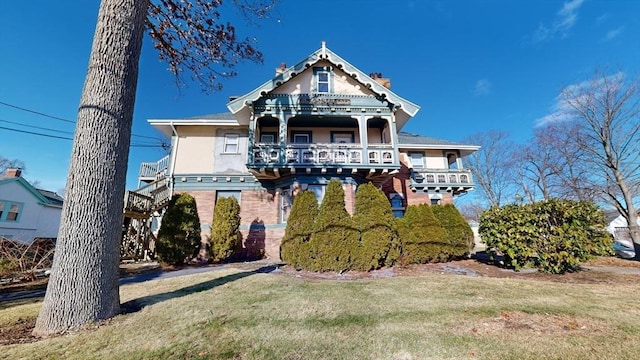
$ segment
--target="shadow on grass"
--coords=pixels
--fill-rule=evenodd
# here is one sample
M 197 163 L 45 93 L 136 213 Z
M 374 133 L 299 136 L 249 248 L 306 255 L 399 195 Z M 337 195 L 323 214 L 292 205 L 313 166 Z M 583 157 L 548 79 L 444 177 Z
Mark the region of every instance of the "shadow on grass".
M 242 272 L 228 275 L 218 278 L 189 286 L 166 293 L 151 295 L 135 299 L 121 304 L 121 314 L 129 314 L 137 312 L 145 307 L 159 303 L 168 300 L 204 291 L 256 274 L 265 273 L 269 273 L 277 269 L 277 266 L 272 265 L 270 266 L 264 266 L 255 270 Z

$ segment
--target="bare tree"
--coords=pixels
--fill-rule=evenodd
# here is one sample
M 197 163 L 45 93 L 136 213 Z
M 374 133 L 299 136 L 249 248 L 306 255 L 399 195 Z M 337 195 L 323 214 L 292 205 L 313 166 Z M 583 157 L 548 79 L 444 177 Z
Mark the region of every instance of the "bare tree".
M 467 157 L 467 163 L 473 174 L 475 182 L 479 185 L 479 189 L 482 195 L 491 207 L 499 207 L 505 199 L 506 192 L 513 186 L 513 168 L 514 162 L 512 153 L 515 147 L 508 139 L 508 133 L 496 130 L 489 131 L 475 134 L 465 139 L 466 142 L 476 144 L 481 146 L 480 150 L 475 152 Z
M 179 80 L 184 69 L 195 74 L 195 78 L 212 89 L 220 88 L 216 82 L 219 76 L 233 75 L 232 71 L 221 70 L 231 68 L 238 61 L 244 58 L 260 62 L 261 54 L 247 41 L 237 42 L 233 26 L 219 24 L 221 1 L 191 0 L 157 0 L 152 3 L 148 0 L 102 0 L 100 7 L 88 69 L 79 108 L 61 222 L 51 275 L 43 304 L 33 334 L 42 335 L 60 332 L 114 316 L 120 312 L 118 273 L 119 261 L 119 245 L 126 172 L 138 75 L 138 66 L 144 30 L 148 28 L 157 48 Z M 238 0 L 242 10 L 251 10 L 246 5 L 251 2 Z M 260 17 L 269 7 L 258 7 Z M 210 70 L 212 75 L 202 75 Z
M 597 71 L 591 80 L 564 88 L 561 93 L 559 103 L 559 111 L 564 113 L 577 127 L 575 139 L 567 139 L 568 143 L 573 140 L 575 146 L 586 155 L 581 157 L 581 170 L 588 175 L 585 179 L 593 189 L 597 189 L 601 196 L 619 211 L 629 224 L 630 233 L 636 249 L 636 259 L 640 259 L 640 229 L 636 222 L 637 210 L 635 202 L 640 194 L 640 78 L 628 78 L 622 73 L 607 76 Z

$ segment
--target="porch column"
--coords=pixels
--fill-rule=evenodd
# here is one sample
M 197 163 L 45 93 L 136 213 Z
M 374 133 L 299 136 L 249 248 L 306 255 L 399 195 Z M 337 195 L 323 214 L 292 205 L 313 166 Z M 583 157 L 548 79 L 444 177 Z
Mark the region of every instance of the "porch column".
M 286 163 L 286 155 L 287 133 L 287 114 L 281 110 L 278 114 L 279 124 L 279 142 L 281 150 L 279 156 L 279 163 Z
M 248 142 L 248 153 L 247 162 L 251 164 L 255 163 L 254 162 L 254 144 L 256 123 L 255 116 L 252 111 L 249 123 Z
M 359 115 L 356 119 L 358 121 L 360 137 L 360 142 L 362 149 L 362 157 L 361 159 L 363 165 L 368 161 L 368 156 L 367 152 L 368 142 L 367 118 L 363 115 Z
M 398 137 L 396 123 L 395 119 L 395 115 L 391 115 L 390 120 L 388 117 L 387 120 L 389 123 L 390 134 L 392 142 L 394 158 L 394 164 L 399 165 L 399 158 Z

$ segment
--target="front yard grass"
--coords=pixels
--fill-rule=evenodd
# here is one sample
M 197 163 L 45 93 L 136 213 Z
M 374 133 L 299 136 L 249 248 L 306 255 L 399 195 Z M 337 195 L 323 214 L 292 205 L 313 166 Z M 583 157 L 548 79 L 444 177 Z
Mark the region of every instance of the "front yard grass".
M 91 358 L 126 359 L 471 359 L 633 359 L 640 351 L 640 309 L 637 305 L 640 284 L 568 284 L 536 280 L 476 277 L 432 273 L 416 276 L 356 280 L 310 279 L 280 272 L 262 273 L 232 268 L 207 273 L 121 286 L 121 300 L 131 312 L 87 329 L 30 343 L 1 346 L 0 358 L 19 359 L 86 359 Z M 18 322 L 28 322 L 36 318 L 41 302 L 18 305 L 0 310 L 0 330 Z

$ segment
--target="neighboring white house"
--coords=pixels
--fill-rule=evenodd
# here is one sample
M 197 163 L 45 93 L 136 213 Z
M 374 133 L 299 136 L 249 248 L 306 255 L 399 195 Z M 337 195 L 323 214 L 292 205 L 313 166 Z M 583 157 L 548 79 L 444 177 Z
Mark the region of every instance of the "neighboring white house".
M 57 238 L 60 222 L 63 199 L 54 192 L 37 189 L 22 177 L 20 169 L 8 169 L 4 177 L 0 177 L 0 236 L 9 239 L 25 243 L 31 242 L 36 238 Z
M 607 231 L 613 235 L 614 239 L 614 248 L 618 256 L 625 258 L 631 258 L 635 256 L 635 253 L 633 243 L 629 233 L 627 220 L 621 215 L 619 215 L 608 222 Z M 640 212 L 638 212 L 636 218 L 637 225 L 640 225 Z

